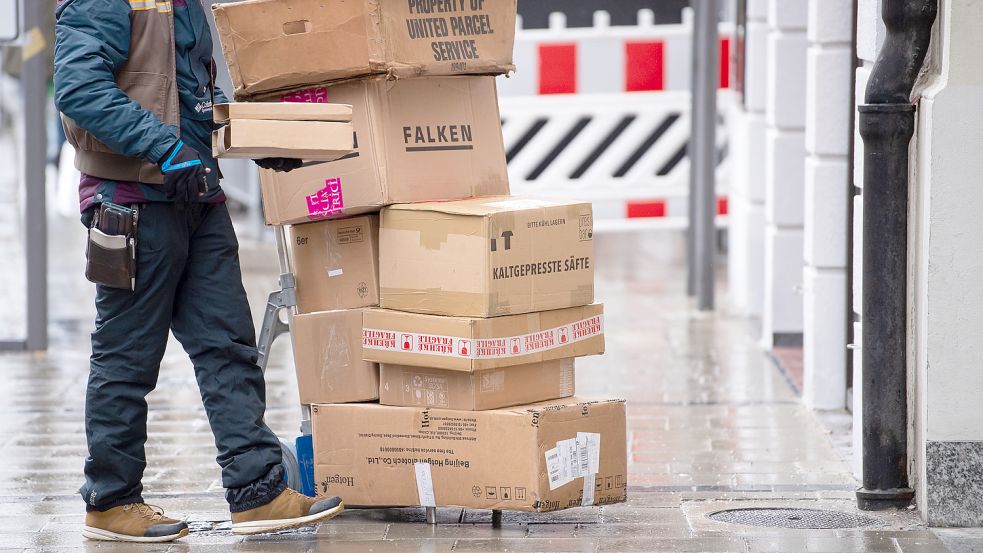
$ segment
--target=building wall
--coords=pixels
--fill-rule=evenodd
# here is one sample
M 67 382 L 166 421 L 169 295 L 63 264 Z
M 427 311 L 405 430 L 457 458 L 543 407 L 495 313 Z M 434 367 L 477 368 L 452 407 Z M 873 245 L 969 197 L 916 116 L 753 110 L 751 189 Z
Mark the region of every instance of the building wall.
M 983 202 L 983 188 L 978 180 L 983 171 L 983 112 L 979 108 L 983 99 L 983 36 L 978 29 L 983 18 L 983 3 L 972 0 L 942 0 L 933 42 L 931 71 L 919 105 L 918 128 L 914 151 L 914 181 L 910 251 L 912 262 L 912 336 L 915 347 L 912 361 L 916 391 L 913 423 L 921 429 L 915 433 L 916 482 L 921 512 L 930 524 L 937 526 L 983 526 L 983 331 L 983 245 L 983 220 L 978 213 Z
M 767 70 L 765 152 L 765 212 L 764 297 L 762 319 L 762 340 L 765 347 L 800 343 L 803 327 L 802 304 L 803 234 L 804 217 L 806 65 L 808 0 L 770 0 L 768 8 Z
M 748 0 L 745 39 L 745 91 L 743 105 L 733 105 L 730 116 L 731 184 L 729 195 L 729 252 L 728 275 L 730 298 L 735 307 L 743 313 L 753 317 L 760 317 L 763 308 L 764 286 L 765 134 L 767 124 L 765 115 L 767 78 L 768 0 Z
M 820 409 L 839 409 L 845 406 L 847 382 L 847 267 L 849 200 L 852 190 L 849 172 L 850 139 L 853 104 L 851 94 L 853 42 L 853 0 L 809 0 L 806 85 L 804 241 L 803 304 L 804 325 L 803 340 L 803 399 L 807 405 Z
M 918 101 L 916 133 L 910 149 L 911 188 L 909 214 L 908 342 L 909 388 L 909 471 L 919 513 L 932 526 L 983 526 L 983 369 L 983 280 L 977 272 L 983 267 L 983 220 L 978 213 L 983 197 L 978 175 L 983 173 L 983 113 L 977 108 L 983 100 L 983 35 L 979 33 L 978 22 L 983 20 L 983 4 L 974 0 L 939 0 L 939 14 L 925 67 L 913 94 Z M 858 15 L 858 55 L 862 63 L 857 73 L 857 101 L 862 103 L 862 94 L 885 29 L 879 19 L 880 1 L 861 0 Z M 855 183 L 861 185 L 863 144 L 857 139 Z M 855 311 L 859 313 L 862 281 L 855 278 Z M 855 272 L 859 275 L 861 244 L 856 242 Z M 860 203 L 857 199 L 855 239 L 859 239 Z M 855 432 L 861 427 L 859 403 L 854 411 Z M 859 362 L 853 369 L 860 376 Z M 861 395 L 855 388 L 855 403 Z

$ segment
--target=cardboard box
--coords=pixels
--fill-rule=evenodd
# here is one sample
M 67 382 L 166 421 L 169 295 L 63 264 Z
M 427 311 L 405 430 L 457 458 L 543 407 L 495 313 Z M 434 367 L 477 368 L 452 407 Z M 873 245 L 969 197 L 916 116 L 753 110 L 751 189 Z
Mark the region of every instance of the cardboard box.
M 363 318 L 364 326 L 362 344 L 364 359 L 376 362 L 465 371 L 477 371 L 544 361 L 604 353 L 603 307 L 600 303 L 586 306 L 528 314 L 486 318 L 450 317 L 377 309 L 366 309 Z
M 292 265 L 296 281 L 297 308 L 300 313 L 377 306 L 379 301 L 378 280 L 378 232 L 379 218 L 375 214 L 334 220 L 291 226 L 289 232 L 289 243 Z
M 499 74 L 513 70 L 512 59 L 516 14 L 516 0 L 494 0 L 467 2 L 462 0 L 418 1 L 392 0 L 252 0 L 213 5 L 216 26 L 238 99 L 265 93 L 378 74 L 400 77 L 476 74 Z
M 494 77 L 446 77 L 392 82 L 379 79 L 350 82 L 329 87 L 308 99 L 342 102 L 354 105 L 355 153 L 332 162 L 307 164 L 302 168 L 286 173 L 260 170 L 265 215 L 267 224 L 288 224 L 377 211 L 383 206 L 394 203 L 455 199 L 509 193 L 507 170 Z
M 380 232 L 380 265 L 381 307 L 421 313 L 457 316 L 489 317 L 549 310 L 590 304 L 594 297 L 593 229 L 591 203 L 518 196 L 514 197 L 490 197 L 448 202 L 433 202 L 390 206 L 383 211 Z
M 490 411 L 465 411 L 372 405 L 316 405 L 312 409 L 316 488 L 320 496 L 339 495 L 349 506 L 456 506 L 468 508 L 531 511 L 552 511 L 579 506 L 617 503 L 625 500 L 627 479 L 625 403 L 621 400 L 591 401 L 571 399 Z
M 225 124 L 234 119 L 312 121 L 345 122 L 351 122 L 353 117 L 351 105 L 343 104 L 319 103 L 274 102 L 258 103 L 235 102 L 231 103 L 216 104 L 213 108 L 213 121 L 219 124 Z
M 359 338 L 362 325 L 363 309 L 350 309 L 294 315 L 291 331 L 300 399 L 302 404 L 372 401 L 378 399 L 379 383 L 378 364 L 363 361 Z
M 354 146 L 351 106 L 331 104 L 311 104 L 267 103 L 250 105 L 232 104 L 221 104 L 214 107 L 213 118 L 216 123 L 224 125 L 213 132 L 212 139 L 213 156 L 224 158 L 259 159 L 273 157 L 286 157 L 325 161 L 337 159 L 353 152 Z
M 380 403 L 388 405 L 464 410 L 485 410 L 538 402 L 573 396 L 575 387 L 574 358 L 568 358 L 536 363 L 472 372 L 425 368 L 402 365 L 384 364 L 380 366 Z

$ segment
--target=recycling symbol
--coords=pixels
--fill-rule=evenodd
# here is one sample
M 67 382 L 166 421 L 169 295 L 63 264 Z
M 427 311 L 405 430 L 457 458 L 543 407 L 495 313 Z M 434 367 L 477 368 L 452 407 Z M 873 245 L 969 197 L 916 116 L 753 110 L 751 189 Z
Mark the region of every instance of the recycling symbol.
M 481 495 L 481 489 L 478 485 L 474 485 L 472 488 L 472 493 L 474 497 L 479 498 Z

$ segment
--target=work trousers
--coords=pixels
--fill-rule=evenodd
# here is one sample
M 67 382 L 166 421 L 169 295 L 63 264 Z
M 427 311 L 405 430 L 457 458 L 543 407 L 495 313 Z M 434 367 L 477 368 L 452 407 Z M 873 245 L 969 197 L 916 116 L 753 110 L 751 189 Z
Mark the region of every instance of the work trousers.
M 160 202 L 140 205 L 137 240 L 137 267 L 135 291 L 97 286 L 96 304 L 97 312 L 85 406 L 85 419 L 88 454 L 84 464 L 85 483 L 80 490 L 89 510 L 102 510 L 142 500 L 142 477 L 146 466 L 145 449 L 148 407 L 145 397 L 155 388 L 170 329 L 193 361 L 198 386 L 214 439 L 226 495 L 233 513 L 268 503 L 285 488 L 279 441 L 265 423 L 265 380 L 258 364 L 255 334 L 238 262 L 238 245 L 226 204 L 179 204 Z

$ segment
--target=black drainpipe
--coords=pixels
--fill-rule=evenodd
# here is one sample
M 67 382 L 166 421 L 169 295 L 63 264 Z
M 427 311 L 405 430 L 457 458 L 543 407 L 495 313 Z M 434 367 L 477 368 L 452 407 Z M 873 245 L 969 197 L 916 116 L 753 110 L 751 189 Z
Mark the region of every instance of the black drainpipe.
M 908 506 L 915 495 L 908 481 L 906 360 L 908 169 L 909 145 L 914 132 L 914 106 L 911 101 L 911 92 L 926 55 L 937 10 L 937 0 L 883 0 L 882 15 L 887 33 L 868 81 L 864 105 L 859 106 L 859 132 L 864 144 L 862 292 L 862 335 L 863 487 L 857 491 L 858 507 L 864 511 Z

